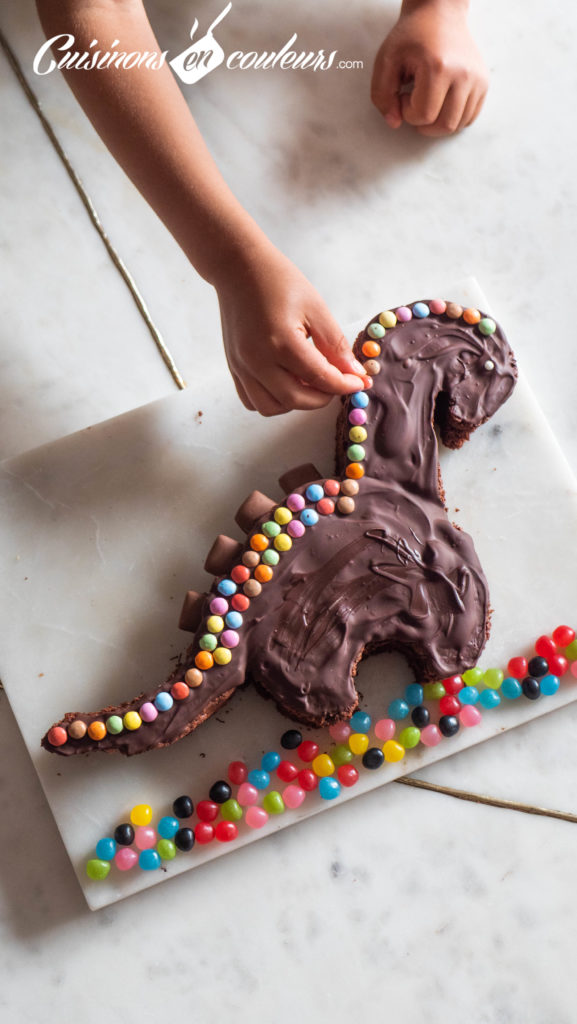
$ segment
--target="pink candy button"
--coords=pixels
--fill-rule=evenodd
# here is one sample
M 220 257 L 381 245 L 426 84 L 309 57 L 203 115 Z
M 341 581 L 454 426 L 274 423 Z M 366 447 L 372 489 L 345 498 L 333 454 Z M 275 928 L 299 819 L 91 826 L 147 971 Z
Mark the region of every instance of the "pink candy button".
M 211 614 L 223 616 L 228 610 L 228 602 L 222 597 L 216 597 L 211 600 L 210 605 Z
M 400 306 L 396 311 L 397 320 L 401 322 L 409 322 L 412 318 L 412 312 L 410 308 L 405 306 Z
M 297 511 L 301 511 L 305 506 L 305 500 L 302 495 L 296 493 L 292 493 L 287 497 L 285 502 L 286 506 L 293 512 Z
M 367 415 L 364 409 L 354 408 L 349 413 L 348 418 L 350 423 L 356 426 L 362 425 L 367 422 Z
M 233 630 L 226 630 L 221 634 L 220 638 L 222 645 L 227 648 L 234 648 L 238 645 L 239 641 L 239 636 L 237 632 Z
M 303 536 L 305 532 L 305 527 L 303 523 L 299 520 L 292 520 L 287 527 L 287 531 L 290 536 L 294 538 L 299 538 Z
M 158 711 L 154 705 L 150 702 L 146 702 L 139 708 L 139 713 L 142 720 L 146 722 L 151 722 L 155 720 L 158 716 Z
M 429 304 L 430 311 L 437 315 L 443 314 L 446 310 L 447 305 L 445 301 L 441 299 L 433 299 Z

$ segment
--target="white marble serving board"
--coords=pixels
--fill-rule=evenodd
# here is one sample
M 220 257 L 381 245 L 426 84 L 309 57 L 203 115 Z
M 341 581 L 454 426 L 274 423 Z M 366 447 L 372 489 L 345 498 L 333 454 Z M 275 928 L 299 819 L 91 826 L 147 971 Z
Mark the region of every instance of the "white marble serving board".
M 197 847 L 155 872 L 112 872 L 104 883 L 89 882 L 84 872 L 98 837 L 109 834 L 135 803 L 150 802 L 157 821 L 181 792 L 201 800 L 232 759 L 243 759 L 256 768 L 264 751 L 275 747 L 288 722 L 252 689 L 242 691 L 216 716 L 176 746 L 128 759 L 115 756 L 63 759 L 40 750 L 39 739 L 49 724 L 68 710 L 92 709 L 126 699 L 164 679 L 171 660 L 189 641 L 176 625 L 184 591 L 205 589 L 210 581 L 200 566 L 217 532 L 240 536 L 232 518 L 238 505 L 254 486 L 280 500 L 277 475 L 301 461 L 313 461 L 328 475 L 332 470 L 335 404 L 323 412 L 264 420 L 240 408 L 229 376 L 212 379 L 204 368 L 186 390 L 3 463 L 0 468 L 4 521 L 0 547 L 4 569 L 0 583 L 0 669 L 3 682 L 89 906 L 96 909 L 255 840 L 577 699 L 577 680 L 565 681 L 557 696 L 530 703 L 523 699 L 484 714 L 483 724 L 429 749 L 412 750 L 403 762 L 362 774 L 358 784 L 332 804 L 311 794 L 299 810 L 287 812 L 256 833 L 243 826 L 237 842 Z M 577 484 L 522 374 L 512 400 L 458 452 L 442 451 L 441 462 L 450 516 L 472 534 L 490 584 L 494 610 L 492 635 L 480 664 L 503 666 L 512 654 L 527 652 L 535 636 L 575 617 L 577 582 L 566 566 L 577 526 Z M 367 710 L 380 717 L 412 675 L 400 657 L 380 656 L 363 663 L 357 680 Z M 477 286 L 471 282 L 446 291 L 451 298 L 489 308 Z M 504 325 L 522 364 L 522 349 L 511 325 Z M 411 301 L 419 296 L 383 296 L 385 300 Z M 328 731 L 319 732 L 327 750 Z

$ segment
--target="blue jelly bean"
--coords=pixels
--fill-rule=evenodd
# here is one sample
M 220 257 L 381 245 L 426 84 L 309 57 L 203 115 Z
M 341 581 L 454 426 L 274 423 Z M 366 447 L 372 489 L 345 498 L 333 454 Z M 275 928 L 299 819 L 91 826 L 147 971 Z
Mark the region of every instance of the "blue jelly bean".
M 269 773 L 264 770 L 253 769 L 248 774 L 248 782 L 258 790 L 262 790 L 267 788 L 270 782 L 270 778 Z
M 155 699 L 154 704 L 158 711 L 164 712 L 170 709 L 173 705 L 173 700 L 172 696 L 168 693 L 163 691 L 164 692 L 159 693 Z
M 560 684 L 559 678 L 551 674 L 548 674 L 541 678 L 540 681 L 541 693 L 544 695 L 553 695 L 558 691 Z
M 512 677 L 506 677 L 501 686 L 501 692 L 505 698 L 512 700 L 517 699 L 522 693 L 522 688 L 520 682 L 516 679 Z
M 161 858 L 155 849 L 147 849 L 140 852 L 139 857 L 139 865 L 142 870 L 151 871 L 159 868 L 161 864 Z
M 341 791 L 341 786 L 337 779 L 330 777 L 324 777 L 319 780 L 319 784 L 318 788 L 320 797 L 325 800 L 332 800 L 338 797 Z
M 479 696 L 479 704 L 486 709 L 490 709 L 498 706 L 501 702 L 500 694 L 494 689 L 489 688 L 482 691 Z M 462 690 L 459 695 L 461 698 Z
M 405 699 L 408 704 L 412 706 L 416 706 L 422 704 L 423 700 L 423 688 L 420 684 L 412 683 L 407 686 L 405 690 Z
M 479 692 L 477 688 L 472 686 L 466 686 L 459 691 L 458 698 L 462 704 L 468 704 L 472 705 L 476 704 L 479 699 Z
M 394 720 L 401 720 L 407 717 L 409 713 L 409 706 L 406 701 L 398 698 L 390 702 L 388 709 L 388 716 Z
M 308 500 L 315 503 L 322 499 L 324 495 L 324 490 L 322 486 L 317 484 L 310 484 L 306 489 L 306 496 Z
M 224 596 L 230 596 L 236 593 L 237 587 L 235 583 L 230 579 L 224 579 L 219 582 L 217 586 L 217 590 Z
M 241 627 L 243 623 L 243 616 L 239 612 L 235 611 L 231 611 L 226 614 L 225 619 L 226 624 L 229 628 L 233 629 L 237 629 Z
M 318 514 L 315 510 L 311 509 L 304 509 L 300 515 L 300 519 L 305 526 L 312 526 L 317 523 L 319 518 Z
M 371 717 L 367 713 L 360 711 L 356 711 L 352 716 L 350 720 L 350 724 L 354 732 L 361 733 L 368 733 L 371 726 Z
M 115 855 L 117 847 L 117 844 L 113 838 L 109 837 L 106 837 L 99 840 L 96 846 L 96 857 L 102 860 L 109 861 L 113 859 Z
M 181 826 L 179 820 L 172 816 L 165 816 L 160 819 L 157 828 L 157 830 L 161 838 L 166 839 L 172 839 Z
M 359 408 L 366 408 L 369 403 L 369 399 L 366 393 L 361 391 L 351 394 L 351 403 L 354 407 Z
M 422 302 L 418 302 L 413 305 L 412 309 L 413 315 L 419 318 L 426 318 L 430 313 L 429 307 L 426 303 Z
M 276 751 L 269 751 L 262 756 L 261 763 L 261 767 L 263 771 L 269 773 L 275 770 L 281 762 L 281 757 Z

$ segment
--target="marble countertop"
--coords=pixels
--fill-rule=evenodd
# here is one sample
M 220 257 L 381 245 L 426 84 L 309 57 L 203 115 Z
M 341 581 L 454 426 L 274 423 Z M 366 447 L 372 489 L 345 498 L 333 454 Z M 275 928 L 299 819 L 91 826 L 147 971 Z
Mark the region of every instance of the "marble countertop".
M 75 1011 L 87 1022 L 108 1017 L 129 1022 L 188 1011 L 204 1024 L 233 1018 L 236 1022 L 346 1019 L 375 1012 L 433 1024 L 571 1024 L 575 1019 L 571 978 L 577 923 L 574 871 L 575 824 L 393 784 L 97 914 L 88 913 L 10 709 L 0 693 L 2 749 L 2 961 L 0 996 L 3 1020 L 43 1024 Z M 534 0 L 474 4 L 472 23 L 492 71 L 491 93 L 481 121 L 459 139 L 431 143 L 406 130 L 390 134 L 367 102 L 370 66 L 376 43 L 394 18 L 395 4 L 367 3 L 353 15 L 332 4 L 277 3 L 273 26 L 267 4 L 244 2 L 236 26 L 222 24 L 222 43 L 261 50 L 297 31 L 302 41 L 365 60 L 364 70 L 332 71 L 324 76 L 272 73 L 262 89 L 251 75 L 220 69 L 189 92 L 199 123 L 233 188 L 275 241 L 303 268 L 345 324 L 366 310 L 431 294 L 441 282 L 476 273 L 504 325 L 513 327 L 518 355 L 573 468 L 577 472 L 573 276 L 577 216 L 574 183 L 576 144 L 574 39 L 577 11 L 567 0 L 554 10 Z M 3 218 L 0 454 L 5 458 L 169 393 L 175 388 L 129 292 L 112 263 L 4 54 L 0 49 Z M 42 37 L 32 3 L 7 0 L 0 11 L 0 26 L 185 377 L 223 368 L 215 298 L 110 158 L 57 75 L 35 78 L 29 65 Z M 569 707 L 492 741 L 490 747 L 474 748 L 418 774 L 430 782 L 576 814 L 572 741 L 577 712 Z M 190 29 L 190 10 L 175 0 L 157 0 L 146 5 L 165 46 L 182 49 Z M 199 16 L 207 25 L 221 5 L 197 3 Z

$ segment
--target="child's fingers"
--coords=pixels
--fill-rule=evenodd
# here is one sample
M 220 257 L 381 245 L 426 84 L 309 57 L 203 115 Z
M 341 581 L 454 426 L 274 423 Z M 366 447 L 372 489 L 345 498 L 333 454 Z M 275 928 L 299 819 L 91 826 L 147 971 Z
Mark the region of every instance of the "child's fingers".
M 255 411 L 255 407 L 249 398 L 243 385 L 239 378 L 236 374 L 232 373 L 233 380 L 239 397 L 243 405 L 250 411 Z
M 420 127 L 420 133 L 429 137 L 442 137 L 456 132 L 460 125 L 471 86 L 467 83 L 453 83 L 447 93 L 441 110 L 435 122 L 429 125 Z
M 317 349 L 326 359 L 331 366 L 336 368 L 344 374 L 358 376 L 366 383 L 367 378 L 363 366 L 355 357 L 351 348 L 340 327 L 325 305 L 315 309 L 309 323 L 309 333 Z M 307 346 L 306 352 L 314 353 L 311 346 Z M 358 388 L 358 382 L 353 385 Z
M 472 124 L 478 117 L 482 109 L 487 93 L 487 87 L 485 84 L 478 97 L 472 114 L 467 121 L 466 125 Z
M 374 65 L 371 86 L 371 99 L 373 103 L 382 114 L 390 127 L 396 130 L 402 123 L 402 117 L 399 90 L 401 82 L 401 68 L 397 61 L 386 57 L 377 60 Z
M 429 126 L 436 122 L 443 108 L 450 82 L 446 73 L 435 71 L 425 63 L 417 69 L 414 78 L 414 83 L 412 91 L 401 96 L 401 106 L 403 119 L 408 123 L 416 127 Z
M 325 407 L 333 399 L 333 394 L 308 386 L 294 376 L 292 372 L 278 366 L 271 371 L 263 382 L 266 387 L 283 406 L 285 410 L 294 409 L 309 411 Z
M 478 88 L 473 88 L 470 93 L 465 104 L 460 124 L 459 123 L 459 131 L 470 124 L 472 120 L 479 101 L 480 92 Z
M 245 392 L 248 397 L 253 409 L 257 411 L 266 418 L 285 413 L 288 409 L 258 381 L 254 378 L 248 378 L 243 381 L 243 387 Z
M 325 336 L 311 330 L 314 344 L 299 334 L 279 359 L 279 365 L 317 391 L 332 394 L 347 394 L 353 391 L 360 390 L 365 386 L 365 375 L 363 366 L 356 361 L 352 351 L 343 336 L 342 343 L 332 349 Z

